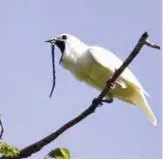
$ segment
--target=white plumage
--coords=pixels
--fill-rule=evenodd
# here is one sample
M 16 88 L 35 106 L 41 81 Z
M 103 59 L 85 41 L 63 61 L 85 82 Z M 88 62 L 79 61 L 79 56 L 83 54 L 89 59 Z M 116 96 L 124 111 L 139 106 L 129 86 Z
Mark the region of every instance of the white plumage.
M 116 69 L 117 69 L 121 66 L 122 62 L 120 59 L 111 52 L 103 48 L 96 46 L 90 46 L 84 43 L 75 37 L 71 35 L 67 34 L 62 34 L 50 40 L 55 41 L 56 45 L 63 51 L 61 65 L 66 69 L 72 72 L 75 77 L 79 80 L 84 82 L 93 87 L 97 88 L 98 90 L 102 90 L 108 78 L 112 76 Z M 127 67 L 124 72 L 120 76 L 117 81 L 114 89 L 113 89 L 107 94 L 106 99 L 110 99 L 111 97 L 115 97 L 122 100 L 135 105 L 139 106 L 144 112 L 147 116 L 151 123 L 156 127 L 157 120 L 150 107 L 146 99 L 145 95 L 148 96 L 148 95 L 144 90 L 140 83 L 131 71 Z M 60 45 L 56 43 L 58 41 L 63 42 L 65 46 L 64 47 L 64 52 Z

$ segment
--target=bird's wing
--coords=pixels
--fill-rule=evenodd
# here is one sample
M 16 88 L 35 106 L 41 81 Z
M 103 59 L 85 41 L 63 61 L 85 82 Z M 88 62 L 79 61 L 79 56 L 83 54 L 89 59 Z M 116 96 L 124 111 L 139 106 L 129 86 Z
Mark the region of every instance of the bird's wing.
M 117 69 L 122 65 L 122 61 L 115 55 L 111 52 L 103 48 L 96 46 L 92 46 L 88 48 L 89 52 L 94 60 L 103 67 L 106 68 L 113 73 L 114 73 L 116 69 Z M 126 68 L 122 74 L 120 76 L 121 80 L 122 78 L 123 80 L 128 82 L 132 85 L 133 85 L 142 91 L 143 91 L 143 92 L 146 96 L 150 96 L 148 94 L 143 88 L 140 83 L 131 71 L 127 68 Z M 124 86 L 124 82 L 123 81 L 119 81 L 119 83 L 123 82 L 123 86 Z

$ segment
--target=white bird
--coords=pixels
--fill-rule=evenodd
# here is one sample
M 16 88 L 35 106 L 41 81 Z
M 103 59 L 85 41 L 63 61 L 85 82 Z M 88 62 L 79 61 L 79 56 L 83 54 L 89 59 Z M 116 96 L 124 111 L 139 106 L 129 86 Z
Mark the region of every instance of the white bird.
M 122 62 L 118 57 L 111 52 L 101 47 L 97 46 L 90 46 L 86 44 L 74 36 L 67 34 L 61 34 L 46 41 L 56 45 L 60 50 L 62 55 L 61 56 L 60 63 L 63 67 L 71 72 L 78 80 L 82 81 L 95 88 L 99 90 L 103 89 L 109 77 L 111 77 L 115 71 L 117 69 L 121 66 Z M 149 96 L 148 95 L 143 88 L 140 83 L 132 72 L 127 68 L 126 68 L 124 72 L 120 75 L 116 82 L 115 86 L 108 93 L 105 98 L 111 102 L 114 97 L 127 102 L 139 106 L 144 112 L 147 116 L 151 123 L 156 127 L 157 120 L 148 103 L 145 96 Z

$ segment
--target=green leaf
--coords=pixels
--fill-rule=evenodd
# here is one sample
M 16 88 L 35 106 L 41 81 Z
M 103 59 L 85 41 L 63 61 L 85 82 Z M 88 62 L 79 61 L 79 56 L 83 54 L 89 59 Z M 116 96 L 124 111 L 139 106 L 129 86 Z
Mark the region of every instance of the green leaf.
M 1 142 L 0 153 L 1 154 L 6 156 L 7 157 L 12 157 L 18 155 L 20 153 L 18 149 L 17 148 L 7 144 L 8 143 Z
M 53 159 L 71 159 L 70 153 L 69 150 L 68 150 L 65 148 L 56 148 L 56 149 L 51 151 L 45 158 L 46 159 L 52 158 Z

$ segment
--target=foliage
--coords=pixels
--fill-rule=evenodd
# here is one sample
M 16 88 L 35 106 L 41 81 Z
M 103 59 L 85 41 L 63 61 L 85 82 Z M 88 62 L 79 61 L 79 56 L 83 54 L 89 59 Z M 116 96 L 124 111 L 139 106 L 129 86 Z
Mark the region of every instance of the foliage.
M 47 159 L 70 159 L 71 158 L 69 150 L 68 150 L 65 148 L 57 148 L 53 150 L 44 158 Z
M 7 144 L 8 143 L 5 143 L 1 141 L 0 144 L 1 142 L 0 146 L 1 144 L 0 150 L 0 154 L 1 154 L 7 157 L 13 157 L 19 154 L 19 150 L 17 148 Z

